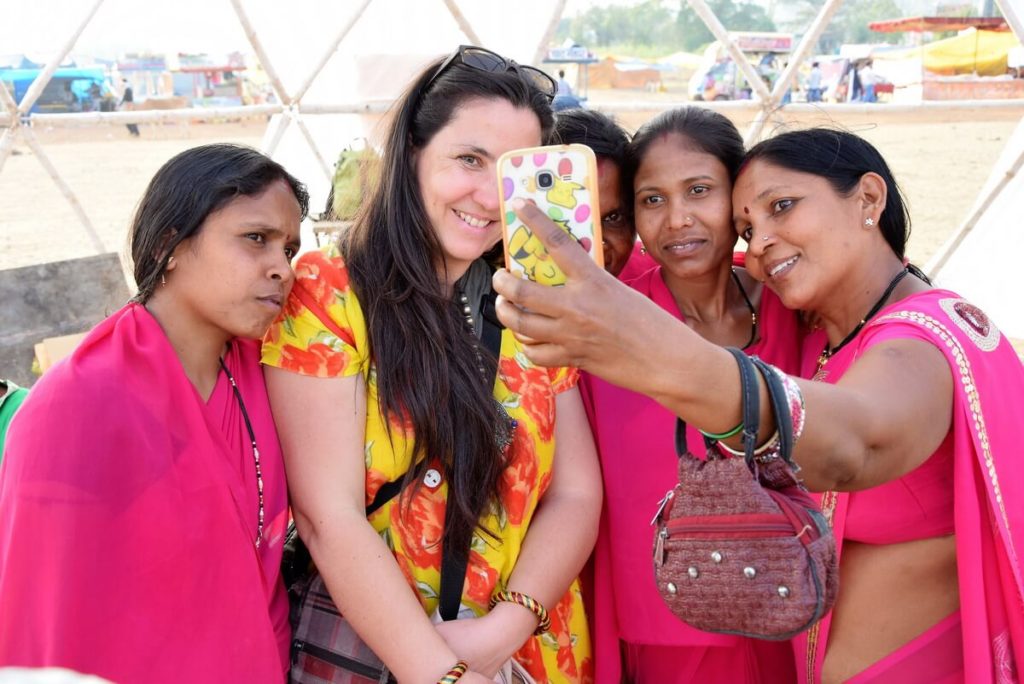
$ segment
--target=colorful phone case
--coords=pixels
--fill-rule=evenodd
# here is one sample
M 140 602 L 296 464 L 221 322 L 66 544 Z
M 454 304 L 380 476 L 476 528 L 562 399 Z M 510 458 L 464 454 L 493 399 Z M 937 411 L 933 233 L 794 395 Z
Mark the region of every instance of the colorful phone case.
M 511 210 L 510 202 L 517 197 L 534 203 L 583 247 L 599 266 L 604 265 L 600 223 L 600 207 L 598 194 L 596 159 L 591 149 L 583 145 L 574 144 L 539 147 L 511 151 L 501 156 L 497 165 L 501 197 L 501 210 L 506 266 L 510 272 L 545 285 L 564 285 L 567 278 L 547 252 L 542 244 Z

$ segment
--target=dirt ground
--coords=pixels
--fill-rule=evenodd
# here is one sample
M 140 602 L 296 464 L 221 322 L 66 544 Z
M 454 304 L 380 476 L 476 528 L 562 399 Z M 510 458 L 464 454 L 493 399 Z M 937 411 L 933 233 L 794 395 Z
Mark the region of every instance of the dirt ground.
M 883 104 L 869 114 L 841 114 L 788 117 L 791 122 L 839 125 L 871 139 L 887 158 L 908 197 L 914 226 L 908 255 L 922 265 L 966 217 L 993 164 L 1023 114 L 1024 108 L 1004 110 L 936 111 L 913 113 L 887 113 Z M 159 166 L 176 153 L 203 142 L 230 141 L 259 146 L 266 123 L 259 118 L 239 123 L 140 125 L 142 137 L 132 138 L 123 126 L 35 130 L 40 142 L 81 202 L 108 251 L 123 251 L 132 212 L 148 181 Z M 77 217 L 29 148 L 19 142 L 0 173 L 0 270 L 93 254 L 92 246 Z M 669 103 L 644 93 L 652 98 L 650 110 L 619 114 L 618 119 L 631 131 Z M 629 95 L 591 92 L 591 104 L 599 107 L 626 99 Z M 749 112 L 727 114 L 744 130 L 754 115 Z

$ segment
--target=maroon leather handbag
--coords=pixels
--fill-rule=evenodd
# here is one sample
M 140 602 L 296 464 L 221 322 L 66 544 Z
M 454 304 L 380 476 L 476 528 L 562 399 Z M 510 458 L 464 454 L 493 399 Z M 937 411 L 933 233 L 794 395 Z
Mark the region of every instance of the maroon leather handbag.
M 658 590 L 669 609 L 684 622 L 701 630 L 773 640 L 786 640 L 808 629 L 831 609 L 839 586 L 835 542 L 828 523 L 795 474 L 798 468 L 792 460 L 793 432 L 790 407 L 783 384 L 771 367 L 739 350 L 730 349 L 739 364 L 743 389 L 744 458 L 728 457 L 706 438 L 707 458 L 701 461 L 686 449 L 685 424 L 677 422 L 676 445 L 679 458 L 679 483 L 664 498 L 655 519 L 654 564 Z M 778 424 L 780 448 L 768 460 L 754 457 L 759 420 L 758 391 L 755 373 L 759 370 L 765 378 Z

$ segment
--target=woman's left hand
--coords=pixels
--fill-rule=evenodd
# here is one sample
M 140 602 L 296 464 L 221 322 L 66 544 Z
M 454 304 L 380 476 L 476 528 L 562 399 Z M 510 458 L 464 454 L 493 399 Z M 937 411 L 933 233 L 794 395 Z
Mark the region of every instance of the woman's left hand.
M 448 621 L 437 624 L 436 629 L 459 658 L 466 661 L 472 670 L 493 678 L 514 653 L 519 650 L 537 627 L 537 619 L 527 610 L 512 603 L 499 603 L 491 612 L 481 617 Z

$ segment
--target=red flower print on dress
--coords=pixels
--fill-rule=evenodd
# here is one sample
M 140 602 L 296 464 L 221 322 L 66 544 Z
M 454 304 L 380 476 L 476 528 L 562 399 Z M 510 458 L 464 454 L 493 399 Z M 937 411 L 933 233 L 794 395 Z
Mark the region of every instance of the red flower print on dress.
M 466 581 L 463 597 L 482 607 L 487 606 L 497 584 L 499 574 L 497 570 L 489 565 L 486 559 L 476 551 L 471 551 L 469 557 Z
M 542 653 L 539 638 L 535 637 L 531 637 L 515 654 L 515 660 L 540 684 L 545 683 L 549 681 L 544 665 Z
M 422 486 L 416 491 L 408 506 L 406 496 L 399 497 L 391 507 L 391 530 L 401 539 L 401 547 L 409 562 L 419 568 L 440 570 L 441 552 L 441 543 L 445 511 L 445 500 L 441 492 L 441 486 L 434 490 Z
M 349 275 L 343 260 L 339 257 L 329 257 L 319 252 L 310 252 L 302 257 L 296 267 L 297 287 L 303 287 L 323 309 L 337 303 L 339 295 L 344 295 L 349 289 Z
M 505 510 L 509 525 L 518 526 L 522 524 L 529 505 L 538 499 L 532 494 L 536 491 L 538 462 L 536 451 L 533 439 L 523 430 L 517 430 L 510 450 L 512 461 L 502 474 L 502 490 L 501 503 Z
M 322 343 L 311 343 L 306 350 L 290 345 L 281 346 L 280 368 L 306 375 L 310 375 L 318 377 L 338 377 L 348 365 L 348 355 L 344 352 L 337 351 Z
M 521 407 L 536 430 L 538 438 L 544 442 L 548 442 L 553 438 L 554 420 L 554 396 L 550 387 L 550 379 L 546 369 L 534 366 L 526 367 L 516 358 L 502 357 L 500 361 L 500 373 L 503 381 L 510 392 L 519 395 Z

